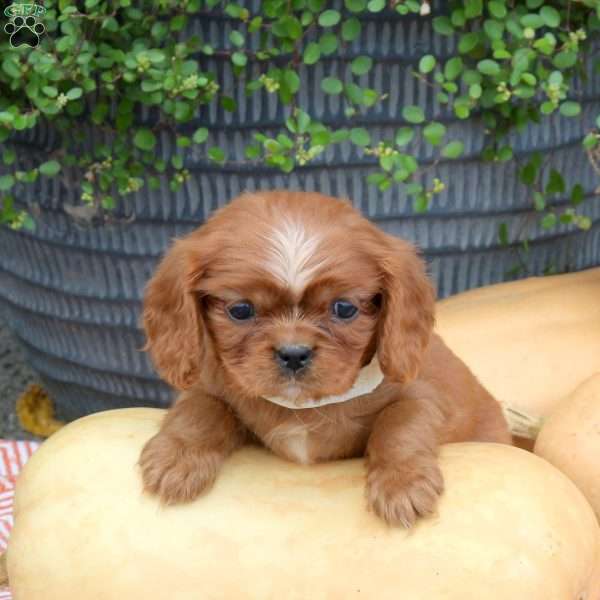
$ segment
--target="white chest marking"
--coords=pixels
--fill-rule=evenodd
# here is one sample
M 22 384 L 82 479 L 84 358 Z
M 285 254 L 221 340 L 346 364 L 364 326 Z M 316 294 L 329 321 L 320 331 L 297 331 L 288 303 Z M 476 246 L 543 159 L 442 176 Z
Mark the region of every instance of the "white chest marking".
M 308 464 L 309 461 L 308 433 L 305 428 L 303 431 L 296 431 L 292 433 L 288 437 L 283 440 L 286 452 L 293 460 L 301 464 Z
M 320 236 L 308 233 L 302 223 L 288 219 L 282 221 L 271 233 L 267 238 L 269 257 L 267 268 L 274 276 L 296 293 L 300 292 L 310 280 L 321 262 L 313 260 L 321 240 Z
M 307 427 L 301 423 L 290 424 L 284 423 L 269 431 L 263 441 L 274 450 L 282 454 L 288 458 L 302 464 L 307 464 L 310 462 L 309 445 L 309 439 Z

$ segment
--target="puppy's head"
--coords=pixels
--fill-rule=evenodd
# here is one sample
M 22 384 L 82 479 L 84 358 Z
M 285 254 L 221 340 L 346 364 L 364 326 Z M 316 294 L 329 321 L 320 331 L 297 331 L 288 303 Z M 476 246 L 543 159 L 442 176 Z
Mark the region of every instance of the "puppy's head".
M 217 375 L 205 366 L 217 364 L 225 387 L 239 396 L 282 397 L 298 407 L 314 405 L 314 400 L 346 392 L 353 384 L 362 366 L 370 362 L 376 352 L 383 374 L 392 381 L 407 382 L 416 376 L 433 326 L 434 295 L 422 262 L 410 244 L 381 232 L 344 201 L 318 194 L 279 191 L 244 195 L 216 213 L 202 228 L 175 243 L 148 284 L 144 308 L 144 323 L 148 341 L 147 345 L 162 376 L 175 387 L 183 390 Z

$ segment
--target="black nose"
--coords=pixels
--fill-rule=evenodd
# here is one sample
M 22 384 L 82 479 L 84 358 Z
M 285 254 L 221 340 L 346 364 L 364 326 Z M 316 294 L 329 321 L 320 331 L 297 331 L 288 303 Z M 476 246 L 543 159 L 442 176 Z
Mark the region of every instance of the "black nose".
M 281 367 L 288 372 L 295 373 L 306 367 L 310 362 L 313 352 L 310 347 L 301 345 L 290 345 L 278 348 L 275 353 L 276 360 Z

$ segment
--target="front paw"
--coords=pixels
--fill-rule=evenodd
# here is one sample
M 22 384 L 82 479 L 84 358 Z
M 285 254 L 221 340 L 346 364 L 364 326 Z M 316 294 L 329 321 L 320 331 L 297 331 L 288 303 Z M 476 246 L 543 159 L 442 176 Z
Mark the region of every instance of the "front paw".
M 218 452 L 202 450 L 195 446 L 186 444 L 180 440 L 166 433 L 158 433 L 146 443 L 142 451 L 139 462 L 145 491 L 158 496 L 161 502 L 168 505 L 192 501 L 203 492 L 208 490 L 214 483 L 222 458 Z
M 444 488 L 443 476 L 435 460 L 429 460 L 395 465 L 374 465 L 369 469 L 367 477 L 366 492 L 368 505 L 375 513 L 389 524 L 395 526 L 412 527 L 419 517 L 429 516 L 435 512 L 438 499 Z

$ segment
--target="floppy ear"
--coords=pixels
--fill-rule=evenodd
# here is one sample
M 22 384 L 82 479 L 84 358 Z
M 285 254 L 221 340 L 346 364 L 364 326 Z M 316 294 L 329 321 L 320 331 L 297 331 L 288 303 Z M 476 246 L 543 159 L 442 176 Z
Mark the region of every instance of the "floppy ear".
M 391 380 L 405 383 L 415 378 L 418 374 L 425 351 L 430 339 L 434 324 L 435 294 L 431 283 L 427 275 L 424 262 L 418 255 L 416 249 L 409 243 L 386 234 L 379 232 L 382 238 L 379 248 L 379 260 L 383 275 L 383 289 L 382 310 L 378 327 L 378 344 L 377 353 L 382 371 Z
M 191 387 L 197 379 L 208 342 L 199 304 L 199 300 L 193 286 L 202 277 L 206 264 L 202 261 L 198 238 L 193 235 L 177 240 L 160 263 L 155 273 L 146 286 L 143 310 L 143 324 L 147 338 L 144 350 L 148 350 L 158 371 L 163 378 L 174 387 L 181 390 Z

